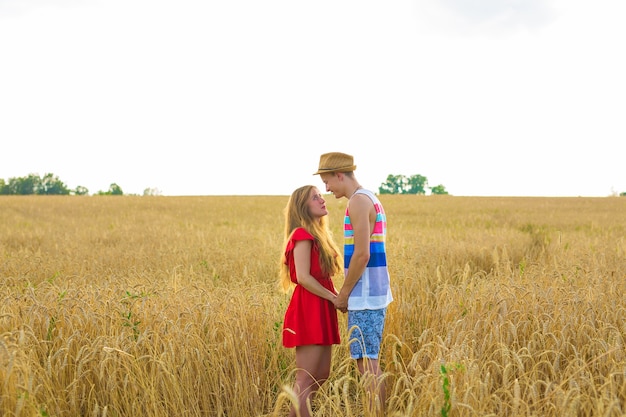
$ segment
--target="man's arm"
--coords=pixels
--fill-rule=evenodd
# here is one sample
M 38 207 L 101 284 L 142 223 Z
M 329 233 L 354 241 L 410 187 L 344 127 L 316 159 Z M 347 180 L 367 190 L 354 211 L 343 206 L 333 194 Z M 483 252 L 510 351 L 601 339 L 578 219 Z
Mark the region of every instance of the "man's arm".
M 347 311 L 348 303 L 348 298 L 350 294 L 365 270 L 370 258 L 370 238 L 372 226 L 370 216 L 370 212 L 373 207 L 371 200 L 366 195 L 355 195 L 349 202 L 350 221 L 353 229 L 354 237 L 354 250 L 343 285 L 336 300 L 336 307 L 343 312 Z

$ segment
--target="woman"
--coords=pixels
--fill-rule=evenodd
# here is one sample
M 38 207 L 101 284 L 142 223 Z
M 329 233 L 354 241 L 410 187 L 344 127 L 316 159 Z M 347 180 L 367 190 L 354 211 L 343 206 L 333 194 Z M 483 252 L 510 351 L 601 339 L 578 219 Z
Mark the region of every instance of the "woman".
M 285 248 L 281 261 L 281 283 L 284 290 L 288 291 L 293 287 L 293 293 L 285 315 L 283 327 L 283 346 L 287 348 L 295 347 L 296 373 L 294 390 L 298 396 L 300 416 L 305 417 L 310 416 L 308 402 L 328 377 L 330 372 L 332 345 L 340 343 L 337 315 L 334 303 L 336 299 L 336 291 L 331 279 L 334 275 L 343 271 L 343 261 L 338 248 L 334 242 L 327 224 L 327 211 L 324 199 L 316 187 L 309 185 L 296 189 L 290 197 L 285 210 Z M 290 416 L 296 416 L 295 406 L 291 408 Z

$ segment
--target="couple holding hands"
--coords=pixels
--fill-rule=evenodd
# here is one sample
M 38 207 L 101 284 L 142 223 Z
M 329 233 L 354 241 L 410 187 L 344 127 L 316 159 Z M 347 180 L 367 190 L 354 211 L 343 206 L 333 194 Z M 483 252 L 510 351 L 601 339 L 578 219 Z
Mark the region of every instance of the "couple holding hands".
M 350 354 L 356 362 L 359 372 L 372 374 L 376 380 L 369 385 L 371 410 L 384 406 L 386 397 L 384 381 L 379 380 L 382 372 L 379 362 L 379 355 L 387 307 L 392 300 L 385 245 L 386 229 L 386 216 L 382 205 L 374 193 L 361 187 L 354 174 L 356 167 L 352 156 L 344 153 L 332 152 L 321 155 L 317 173 L 328 191 L 338 198 L 348 199 L 344 220 L 344 240 L 343 257 L 329 230 L 325 200 L 317 187 L 310 185 L 300 187 L 292 193 L 285 209 L 285 240 L 281 263 L 281 285 L 287 291 L 294 289 L 285 314 L 283 328 L 283 347 L 295 348 L 296 372 L 294 388 L 299 404 L 291 409 L 290 416 L 295 416 L 297 407 L 302 417 L 310 417 L 310 400 L 330 374 L 332 345 L 340 343 L 337 310 L 348 314 L 348 326 L 351 337 L 349 344 Z M 344 282 L 339 292 L 335 288 L 332 278 L 344 270 Z

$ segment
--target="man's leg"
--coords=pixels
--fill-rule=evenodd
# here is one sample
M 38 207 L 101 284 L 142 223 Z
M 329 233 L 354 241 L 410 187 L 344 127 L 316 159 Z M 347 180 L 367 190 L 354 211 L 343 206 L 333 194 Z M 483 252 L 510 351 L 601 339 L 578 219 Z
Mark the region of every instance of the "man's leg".
M 348 320 L 348 324 L 351 332 L 350 343 L 350 347 L 351 357 L 356 360 L 358 370 L 365 378 L 366 388 L 369 394 L 369 405 L 371 412 L 377 409 L 381 411 L 385 409 L 386 393 L 385 381 L 382 377 L 382 371 L 378 357 L 382 340 L 386 309 L 373 310 L 349 311 Z

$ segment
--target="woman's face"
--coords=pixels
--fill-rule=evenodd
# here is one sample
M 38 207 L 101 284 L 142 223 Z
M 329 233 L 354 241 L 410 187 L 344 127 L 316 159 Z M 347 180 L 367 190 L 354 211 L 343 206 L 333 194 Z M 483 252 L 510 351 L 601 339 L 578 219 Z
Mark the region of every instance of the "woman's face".
M 320 218 L 328 214 L 325 203 L 325 200 L 320 193 L 318 189 L 314 187 L 311 191 L 308 201 L 308 205 L 309 211 L 312 217 L 316 218 Z

